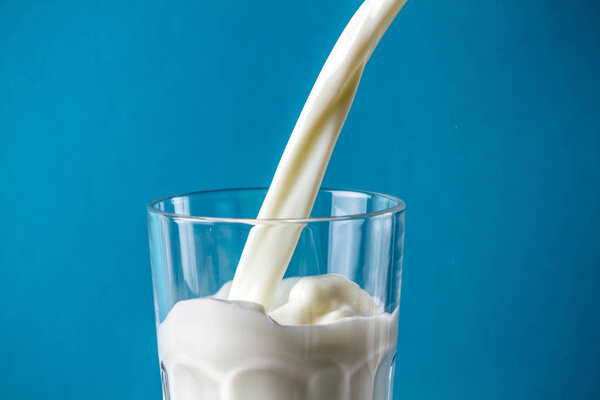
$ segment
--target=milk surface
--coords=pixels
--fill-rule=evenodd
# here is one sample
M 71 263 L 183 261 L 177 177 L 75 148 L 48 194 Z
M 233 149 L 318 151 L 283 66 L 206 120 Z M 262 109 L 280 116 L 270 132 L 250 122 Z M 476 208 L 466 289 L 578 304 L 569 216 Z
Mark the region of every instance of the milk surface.
M 384 313 L 381 306 L 357 285 L 338 275 L 322 275 L 315 277 L 285 279 L 277 289 L 271 309 L 266 313 L 261 306 L 251 303 L 234 303 L 223 300 L 229 289 L 228 285 L 213 297 L 183 301 L 176 304 L 158 330 L 159 354 L 170 400 L 360 400 L 387 399 L 389 369 L 394 358 L 397 337 L 398 311 Z

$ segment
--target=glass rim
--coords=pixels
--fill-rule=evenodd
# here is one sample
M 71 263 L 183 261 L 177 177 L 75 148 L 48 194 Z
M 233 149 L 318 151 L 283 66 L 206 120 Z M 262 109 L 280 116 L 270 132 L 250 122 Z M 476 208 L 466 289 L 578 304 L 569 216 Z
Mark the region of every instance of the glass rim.
M 272 224 L 287 223 L 296 224 L 300 223 L 304 224 L 314 222 L 340 221 L 370 218 L 385 215 L 389 215 L 405 211 L 405 205 L 404 201 L 397 197 L 376 192 L 361 190 L 326 188 L 320 188 L 318 192 L 344 192 L 357 193 L 386 198 L 396 203 L 394 206 L 385 208 L 381 210 L 365 213 L 325 217 L 303 218 L 241 218 L 186 215 L 159 210 L 156 205 L 166 200 L 187 196 L 204 194 L 253 191 L 261 190 L 265 191 L 269 189 L 265 187 L 249 187 L 245 188 L 234 188 L 194 191 L 166 196 L 151 201 L 146 208 L 148 213 L 155 214 L 168 218 L 176 220 L 183 220 L 199 222 L 230 223 L 238 223 L 254 225 L 263 224 Z

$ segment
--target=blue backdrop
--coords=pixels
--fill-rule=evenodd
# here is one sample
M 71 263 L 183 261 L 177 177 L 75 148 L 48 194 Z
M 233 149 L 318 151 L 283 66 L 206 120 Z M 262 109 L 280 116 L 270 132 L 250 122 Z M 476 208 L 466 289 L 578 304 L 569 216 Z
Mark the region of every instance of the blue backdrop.
M 0 1 L 0 196 L 1 200 L 0 249 L 0 398 L 10 399 L 160 399 L 146 226 L 145 204 L 159 196 L 200 189 L 268 185 L 285 143 L 320 68 L 342 28 L 358 6 L 359 0 L 248 1 Z M 370 61 L 325 179 L 326 186 L 379 191 L 401 196 L 407 203 L 405 257 L 396 380 L 397 399 L 600 399 L 600 3 L 592 0 L 457 0 L 453 1 L 409 0 Z

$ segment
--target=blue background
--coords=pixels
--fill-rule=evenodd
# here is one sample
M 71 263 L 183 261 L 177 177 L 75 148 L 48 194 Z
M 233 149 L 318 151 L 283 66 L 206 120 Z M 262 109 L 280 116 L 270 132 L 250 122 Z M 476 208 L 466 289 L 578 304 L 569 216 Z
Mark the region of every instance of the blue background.
M 268 185 L 285 143 L 320 68 L 342 28 L 358 6 L 359 0 L 249 1 L 0 1 L 0 197 L 3 201 L 0 228 L 0 398 L 29 399 L 160 399 L 147 240 L 145 204 L 156 197 L 193 190 Z M 401 196 L 407 203 L 405 257 L 396 386 L 399 399 L 600 399 L 600 3 L 593 0 L 457 0 L 449 2 L 410 0 L 372 57 L 324 181 L 327 186 L 379 191 Z

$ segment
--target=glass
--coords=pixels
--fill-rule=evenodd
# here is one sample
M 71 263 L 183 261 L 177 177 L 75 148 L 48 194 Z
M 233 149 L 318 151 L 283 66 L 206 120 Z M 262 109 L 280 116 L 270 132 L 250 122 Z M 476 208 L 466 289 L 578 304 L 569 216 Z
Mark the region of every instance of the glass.
M 233 279 L 236 268 L 250 229 L 256 225 L 301 226 L 302 232 L 284 278 L 329 274 L 339 274 L 356 283 L 370 295 L 380 307 L 381 314 L 391 317 L 389 327 L 368 325 L 359 345 L 367 350 L 366 359 L 356 371 L 351 371 L 332 356 L 325 356 L 326 349 L 342 346 L 338 343 L 325 343 L 327 335 L 332 333 L 331 329 L 350 329 L 360 318 L 324 325 L 280 326 L 274 323 L 274 335 L 301 335 L 307 343 L 293 359 L 271 360 L 278 365 L 289 363 L 296 368 L 308 366 L 301 375 L 285 371 L 285 366 L 269 372 L 262 368 L 258 376 L 251 368 L 241 371 L 234 361 L 230 370 L 221 371 L 227 378 L 219 379 L 208 377 L 187 366 L 169 367 L 159 346 L 164 398 L 169 400 L 204 399 L 218 400 L 279 399 L 336 400 L 340 399 L 377 400 L 391 399 L 397 333 L 404 231 L 404 202 L 391 196 L 361 191 L 320 190 L 309 219 L 255 220 L 267 189 L 234 189 L 200 192 L 171 196 L 154 201 L 148 205 L 149 236 L 157 329 L 162 325 L 169 313 L 178 302 L 212 296 Z M 231 333 L 214 344 L 222 354 L 243 344 L 249 332 Z M 223 334 L 217 328 L 224 317 L 214 315 L 204 318 L 197 333 L 211 337 Z M 242 372 L 247 382 L 253 382 L 237 392 L 233 383 Z M 383 355 L 375 355 L 383 337 L 391 343 Z M 280 381 L 293 380 L 292 391 Z M 348 355 L 356 350 L 347 348 Z M 339 328 L 327 328 L 337 324 Z

